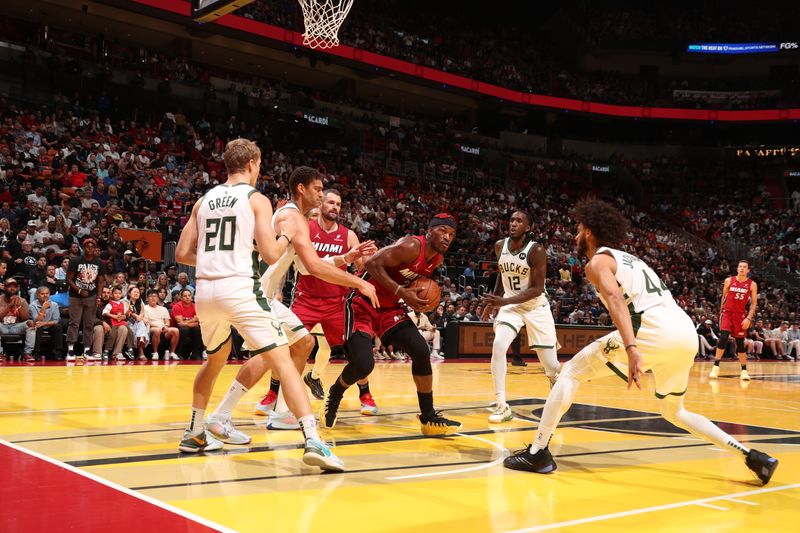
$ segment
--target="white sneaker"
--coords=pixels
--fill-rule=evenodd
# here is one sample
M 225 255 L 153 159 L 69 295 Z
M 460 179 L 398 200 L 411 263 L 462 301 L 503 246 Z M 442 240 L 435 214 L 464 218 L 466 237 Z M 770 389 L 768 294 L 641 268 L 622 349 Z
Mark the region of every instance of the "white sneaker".
M 102 355 L 100 354 L 92 354 L 90 355 L 86 355 L 85 357 L 87 361 L 91 360 L 94 361 L 98 361 L 102 360 Z
M 741 370 L 740 376 L 740 380 L 747 381 L 748 381 L 751 379 L 749 375 L 747 370 Z
M 439 353 L 439 351 L 435 350 L 431 352 L 431 358 L 435 360 L 444 360 L 445 358 L 444 356 Z
M 313 466 L 317 466 L 323 470 L 338 472 L 343 472 L 345 468 L 342 460 L 332 453 L 328 447 L 321 441 L 313 439 L 306 439 L 305 448 L 303 458 L 303 463 Z
M 125 361 L 126 359 L 124 355 L 120 353 L 121 354 L 117 354 L 114 356 L 117 361 Z
M 718 378 L 719 374 L 719 366 L 715 364 L 712 368 L 711 372 L 709 374 L 709 378 L 715 379 Z
M 180 359 L 180 357 L 174 352 L 170 352 L 170 359 L 174 361 L 179 361 Z
M 217 419 L 212 417 L 207 420 L 206 427 L 207 431 L 211 433 L 215 438 L 227 444 L 242 445 L 249 444 L 252 440 L 250 436 L 236 429 L 233 425 L 231 419 Z
M 275 411 L 270 411 L 268 415 L 267 429 L 274 430 L 300 430 L 300 425 L 296 418 L 292 413 L 288 412 L 279 413 Z
M 494 412 L 490 415 L 488 419 L 490 423 L 497 424 L 509 421 L 514 418 L 513 412 L 511 411 L 510 407 L 507 403 L 499 404 Z
M 65 359 L 66 362 L 75 362 L 76 360 L 76 356 L 73 354 L 68 354 Z
M 159 354 L 157 353 L 153 353 L 152 356 L 152 360 L 154 361 L 158 361 L 159 359 Z

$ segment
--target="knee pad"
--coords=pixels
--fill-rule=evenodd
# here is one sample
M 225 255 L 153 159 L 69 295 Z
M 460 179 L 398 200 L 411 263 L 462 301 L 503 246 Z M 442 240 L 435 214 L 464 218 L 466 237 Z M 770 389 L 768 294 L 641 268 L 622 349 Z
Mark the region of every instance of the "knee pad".
M 412 361 L 412 375 L 417 376 L 428 376 L 432 375 L 432 369 L 430 359 L 430 349 L 427 342 L 411 322 L 408 321 L 393 328 L 382 340 L 384 345 L 391 345 L 403 351 L 409 355 Z
M 726 349 L 729 340 L 730 332 L 726 331 L 721 331 L 719 337 L 717 348 L 724 349 Z
M 372 353 L 372 340 L 368 334 L 359 331 L 353 334 L 345 343 L 345 349 L 348 355 L 348 363 L 341 374 L 343 379 L 349 386 L 362 379 L 367 378 L 374 368 L 374 359 Z
M 736 338 L 737 352 L 738 353 L 744 353 L 745 351 L 745 342 L 743 338 Z

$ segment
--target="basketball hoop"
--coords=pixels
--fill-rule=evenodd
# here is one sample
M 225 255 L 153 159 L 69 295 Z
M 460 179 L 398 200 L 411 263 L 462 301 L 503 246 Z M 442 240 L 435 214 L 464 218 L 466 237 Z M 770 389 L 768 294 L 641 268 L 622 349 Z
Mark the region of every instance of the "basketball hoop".
M 339 45 L 338 31 L 348 14 L 353 4 L 353 0 L 298 0 L 303 12 L 305 31 L 303 35 L 303 44 L 315 49 L 328 49 Z

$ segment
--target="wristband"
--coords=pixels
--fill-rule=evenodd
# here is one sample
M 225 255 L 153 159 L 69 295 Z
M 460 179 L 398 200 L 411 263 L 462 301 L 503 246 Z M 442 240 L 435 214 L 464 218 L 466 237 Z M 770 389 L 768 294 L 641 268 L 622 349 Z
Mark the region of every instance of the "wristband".
M 279 240 L 281 237 L 286 238 L 287 242 L 287 243 L 291 245 L 291 241 L 292 242 L 286 235 L 282 234 L 281 233 L 278 237 Z
M 402 285 L 398 284 L 397 288 L 395 289 L 394 293 L 396 296 L 399 292 L 399 291 L 402 287 Z
M 326 262 L 334 266 L 335 266 L 335 256 L 327 256 L 323 258 L 322 257 L 322 261 Z
M 632 344 L 626 345 L 625 346 L 625 350 L 626 350 L 631 347 L 637 347 L 637 344 L 633 343 Z

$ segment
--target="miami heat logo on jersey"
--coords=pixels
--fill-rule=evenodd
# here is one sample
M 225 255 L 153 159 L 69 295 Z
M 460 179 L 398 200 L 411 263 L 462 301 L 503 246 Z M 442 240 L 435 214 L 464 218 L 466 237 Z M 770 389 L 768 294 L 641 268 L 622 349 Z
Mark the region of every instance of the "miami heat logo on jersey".
M 739 281 L 735 276 L 731 276 L 729 284 L 728 291 L 726 295 L 723 310 L 727 312 L 738 313 L 746 313 L 745 307 L 750 297 L 752 282 L 749 278 L 743 281 Z
M 319 257 L 323 258 L 342 255 L 348 251 L 347 240 L 349 232 L 348 228 L 340 224 L 332 232 L 327 232 L 322 229 L 315 218 L 308 222 L 312 244 Z M 329 283 L 313 276 L 300 274 L 295 289 L 295 297 L 302 296 L 310 296 L 316 298 L 340 298 L 348 292 L 348 288 Z M 343 265 L 341 269 L 347 269 Z

